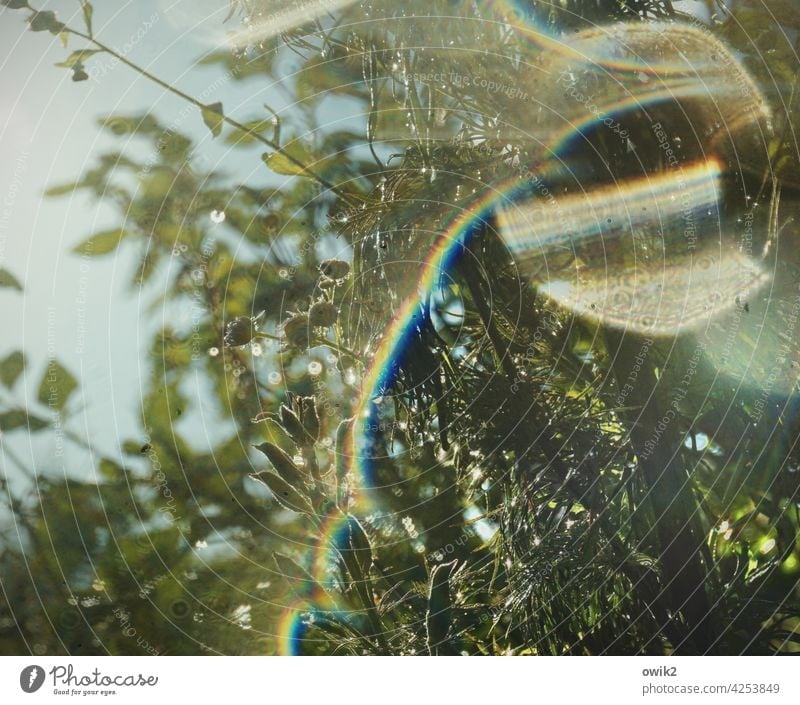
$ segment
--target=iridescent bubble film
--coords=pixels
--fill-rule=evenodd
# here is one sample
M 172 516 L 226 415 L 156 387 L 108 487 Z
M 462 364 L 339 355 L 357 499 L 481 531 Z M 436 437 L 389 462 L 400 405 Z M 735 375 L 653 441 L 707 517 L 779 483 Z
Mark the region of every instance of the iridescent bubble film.
M 0 653 L 29 656 L 9 681 L 32 693 L 50 656 L 66 657 L 77 678 L 50 672 L 45 682 L 89 695 L 88 681 L 118 666 L 71 658 L 104 655 L 512 655 L 722 656 L 800 654 L 800 122 L 799 19 L 793 0 L 290 0 L 139 0 L 132 2 L 0 0 L 0 148 L 0 307 Z M 516 682 L 454 678 L 446 660 L 435 679 L 384 677 L 381 663 L 352 679 L 311 662 L 304 682 L 282 667 L 262 677 L 269 697 L 430 700 L 499 697 Z M 555 685 L 564 699 L 621 699 L 613 660 L 601 680 L 576 676 Z M 780 658 L 775 681 L 734 665 L 758 695 L 790 696 L 793 684 Z M 211 665 L 197 679 L 160 685 L 207 697 L 232 684 Z M 557 668 L 525 669 L 532 700 L 543 699 Z M 644 695 L 674 679 L 642 672 Z

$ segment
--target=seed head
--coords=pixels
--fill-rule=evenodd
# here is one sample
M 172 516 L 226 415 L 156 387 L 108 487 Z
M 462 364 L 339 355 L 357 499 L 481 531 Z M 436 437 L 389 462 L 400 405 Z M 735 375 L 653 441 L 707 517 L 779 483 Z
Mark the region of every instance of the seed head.
M 332 303 L 325 301 L 316 301 L 310 308 L 308 314 L 308 318 L 312 326 L 321 327 L 330 327 L 335 323 L 338 317 L 338 311 Z
M 329 259 L 323 261 L 320 265 L 319 269 L 321 273 L 330 279 L 335 280 L 342 280 L 346 278 L 350 271 L 350 264 L 345 261 L 337 259 Z

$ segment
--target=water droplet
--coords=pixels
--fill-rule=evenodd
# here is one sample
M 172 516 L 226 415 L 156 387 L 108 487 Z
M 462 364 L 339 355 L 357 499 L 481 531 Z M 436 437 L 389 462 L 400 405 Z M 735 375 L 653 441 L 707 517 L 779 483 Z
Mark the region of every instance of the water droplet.
M 226 218 L 226 213 L 222 210 L 213 210 L 210 215 L 211 221 L 216 224 L 220 224 L 224 222 Z
M 710 440 L 707 434 L 700 432 L 694 434 L 694 444 L 699 452 L 703 450 L 709 445 Z M 693 441 L 691 433 L 686 438 L 684 442 L 684 446 L 689 449 L 693 449 Z
M 315 360 L 310 362 L 308 366 L 308 372 L 313 376 L 317 376 L 322 372 L 323 368 L 322 364 Z
M 217 357 L 219 353 L 219 349 L 216 347 L 213 347 L 209 348 L 208 353 L 211 357 Z
M 276 385 L 280 383 L 282 379 L 281 373 L 274 371 L 268 374 L 268 380 L 269 384 Z

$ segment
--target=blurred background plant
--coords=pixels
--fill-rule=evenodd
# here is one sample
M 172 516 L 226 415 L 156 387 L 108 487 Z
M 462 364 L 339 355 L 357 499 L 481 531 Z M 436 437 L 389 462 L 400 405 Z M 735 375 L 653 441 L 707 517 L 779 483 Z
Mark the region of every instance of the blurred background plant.
M 62 24 L 54 13 L 7 0 L 3 12 L 26 11 L 31 29 L 64 39 L 65 67 L 77 83 L 91 78 L 92 62 L 106 54 L 186 101 L 218 142 L 262 157 L 264 170 L 241 181 L 210 167 L 191 137 L 147 112 L 103 116 L 98 124 L 125 147 L 101 154 L 75 182 L 51 186 L 50 198 L 81 192 L 116 207 L 120 226 L 90 235 L 75 249 L 78 256 L 139 258 L 130 289 L 159 327 L 150 344 L 150 374 L 141 386 L 141 425 L 119 440 L 119 456 L 97 453 L 93 482 L 32 471 L 4 443 L 3 454 L 37 489 L 30 498 L 3 484 L 13 521 L 3 540 L 0 651 L 52 653 L 620 654 L 797 652 L 798 648 L 798 418 L 794 385 L 763 399 L 733 383 L 720 383 L 709 359 L 698 361 L 691 392 L 653 455 L 644 449 L 696 350 L 692 336 L 646 338 L 598 325 L 550 304 L 518 271 L 488 217 L 443 280 L 426 298 L 383 398 L 374 439 L 371 502 L 363 506 L 345 447 L 361 383 L 427 249 L 454 209 L 467 209 L 485 184 L 508 183 L 539 158 L 529 140 L 501 129 L 510 92 L 485 86 L 528 87 L 530 35 L 509 30 L 509 21 L 563 34 L 606 22 L 697 21 L 696 15 L 737 50 L 774 108 L 775 136 L 770 155 L 775 187 L 759 192 L 766 211 L 783 189 L 778 220 L 791 224 L 798 170 L 793 118 L 798 74 L 796 13 L 789 4 L 747 0 L 731 5 L 640 0 L 486 3 L 433 0 L 424 4 L 332 2 L 294 22 L 287 3 L 233 0 L 233 47 L 211 51 L 198 64 L 223 68 L 227 82 L 269 88 L 285 106 L 275 111 L 261 100 L 238 108 L 233 119 L 222 102 L 205 103 L 138 67 L 95 35 L 92 3 L 80 1 L 83 25 Z M 85 443 L 70 425 L 77 381 L 63 365 L 52 363 L 41 382 L 40 409 L 14 401 L 27 359 L 20 349 L 0 362 L 2 434 L 62 432 L 68 442 Z M 631 151 L 597 134 L 590 140 L 597 159 L 623 172 Z M 226 437 L 200 452 L 194 439 L 208 425 L 219 425 Z M 636 387 L 619 403 L 623 380 L 646 344 Z M 646 145 L 650 126 L 629 119 L 630 142 Z M 0 285 L 20 288 L 10 271 Z M 589 168 L 581 184 L 601 178 Z

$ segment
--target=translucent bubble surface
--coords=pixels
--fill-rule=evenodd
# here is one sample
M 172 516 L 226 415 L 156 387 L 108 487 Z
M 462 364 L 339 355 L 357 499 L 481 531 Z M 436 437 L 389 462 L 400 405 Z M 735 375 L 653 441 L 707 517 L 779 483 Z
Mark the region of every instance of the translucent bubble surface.
M 627 180 L 549 201 L 535 198 L 498 208 L 499 230 L 522 272 L 542 291 L 564 307 L 602 323 L 651 335 L 672 335 L 703 325 L 711 318 L 734 307 L 736 301 L 748 298 L 771 279 L 757 260 L 742 253 L 720 218 L 720 172 L 717 164 L 711 161 L 649 178 Z
M 673 335 L 701 327 L 768 285 L 771 275 L 761 262 L 769 237 L 766 223 L 751 221 L 745 232 L 740 215 L 748 201 L 743 173 L 762 173 L 767 162 L 766 142 L 771 129 L 769 111 L 754 82 L 730 51 L 707 33 L 692 27 L 623 25 L 578 32 L 572 41 L 557 43 L 537 61 L 540 103 L 530 135 L 541 142 L 541 162 L 534 166 L 531 191 L 497 207 L 499 232 L 525 276 L 543 293 L 569 310 L 601 323 L 650 335 Z M 645 145 L 625 144 L 626 157 L 613 164 L 595 160 L 591 149 L 610 140 L 627 140 L 627 126 L 649 124 L 652 140 Z M 548 183 L 545 198 L 541 184 Z

